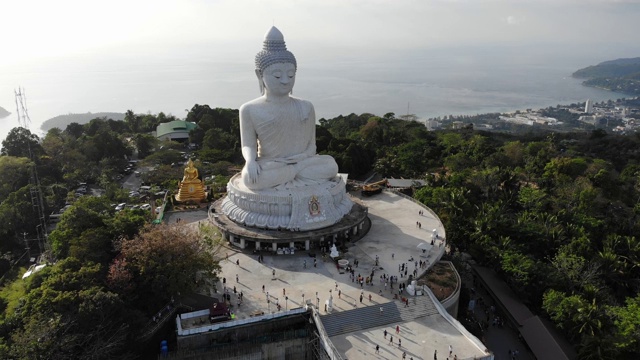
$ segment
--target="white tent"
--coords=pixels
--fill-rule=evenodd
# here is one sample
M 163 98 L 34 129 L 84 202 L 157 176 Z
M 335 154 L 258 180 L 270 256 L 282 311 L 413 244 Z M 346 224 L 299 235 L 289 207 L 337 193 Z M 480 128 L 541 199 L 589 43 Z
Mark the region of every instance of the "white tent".
M 421 242 L 421 243 L 417 245 L 417 248 L 422 250 L 422 253 L 428 253 L 432 248 L 434 246 L 429 243 L 425 242 Z

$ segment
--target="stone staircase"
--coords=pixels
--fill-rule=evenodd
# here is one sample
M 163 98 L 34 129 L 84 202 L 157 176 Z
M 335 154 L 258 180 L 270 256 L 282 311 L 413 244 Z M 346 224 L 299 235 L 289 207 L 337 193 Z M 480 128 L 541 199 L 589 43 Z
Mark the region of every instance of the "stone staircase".
M 321 316 L 322 323 L 329 337 L 356 331 L 392 324 L 398 324 L 404 322 L 411 321 L 417 318 L 439 314 L 435 304 L 432 302 L 430 296 L 426 296 L 409 297 L 409 306 L 407 307 L 401 302 L 397 300 L 386 303 L 357 308 L 350 310 L 336 312 Z M 382 314 L 380 312 L 380 307 L 384 308 Z

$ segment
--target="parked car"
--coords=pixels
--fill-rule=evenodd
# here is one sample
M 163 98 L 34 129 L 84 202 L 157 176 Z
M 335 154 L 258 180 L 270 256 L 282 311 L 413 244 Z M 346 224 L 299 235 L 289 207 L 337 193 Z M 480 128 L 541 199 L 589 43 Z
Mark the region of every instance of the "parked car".
M 121 203 L 117 205 L 115 209 L 116 211 L 120 211 L 124 209 L 126 207 L 126 203 Z
M 149 204 L 144 204 L 140 206 L 140 209 L 144 210 L 148 210 L 151 209 L 151 205 Z
M 159 206 L 155 208 L 155 213 L 158 214 L 162 211 L 163 207 L 161 206 Z

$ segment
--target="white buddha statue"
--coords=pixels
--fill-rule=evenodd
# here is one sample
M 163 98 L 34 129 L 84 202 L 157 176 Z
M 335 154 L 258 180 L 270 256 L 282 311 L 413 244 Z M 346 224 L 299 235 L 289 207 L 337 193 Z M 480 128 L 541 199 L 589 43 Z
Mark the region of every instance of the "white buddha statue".
M 330 247 L 330 256 L 331 258 L 335 258 L 339 256 L 339 253 L 335 243 Z
M 282 33 L 273 26 L 265 36 L 263 48 L 255 57 L 256 73 L 259 81 L 261 96 L 240 106 L 240 125 L 242 152 L 245 162 L 242 172 L 231 179 L 227 186 L 228 194 L 222 205 L 222 211 L 230 218 L 238 223 L 249 226 L 273 229 L 306 230 L 321 228 L 334 224 L 350 211 L 352 203 L 346 194 L 344 182 L 337 175 L 338 167 L 332 156 L 316 154 L 316 129 L 314 108 L 310 102 L 291 96 L 296 77 L 297 63 L 293 54 L 287 50 Z
M 291 96 L 295 80 L 297 65 L 294 55 L 286 49 L 282 33 L 273 26 L 265 37 L 264 49 L 256 55 L 255 66 L 262 96 L 243 104 L 240 109 L 240 124 L 242 153 L 246 162 L 242 172 L 243 184 L 249 189 L 256 190 L 274 188 L 282 188 L 286 189 L 324 182 L 335 177 L 339 168 L 332 156 L 316 154 L 316 122 L 314 109 L 312 103 Z

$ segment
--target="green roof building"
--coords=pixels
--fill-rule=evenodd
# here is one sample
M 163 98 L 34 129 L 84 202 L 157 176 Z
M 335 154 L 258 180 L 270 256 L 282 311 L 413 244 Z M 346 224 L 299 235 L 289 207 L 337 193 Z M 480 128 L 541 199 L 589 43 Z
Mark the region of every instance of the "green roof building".
M 188 141 L 189 136 L 189 132 L 198 126 L 194 123 L 185 121 L 177 120 L 165 123 L 162 123 L 157 126 L 156 131 L 156 137 L 160 140 L 169 140 L 173 141 L 184 142 Z

